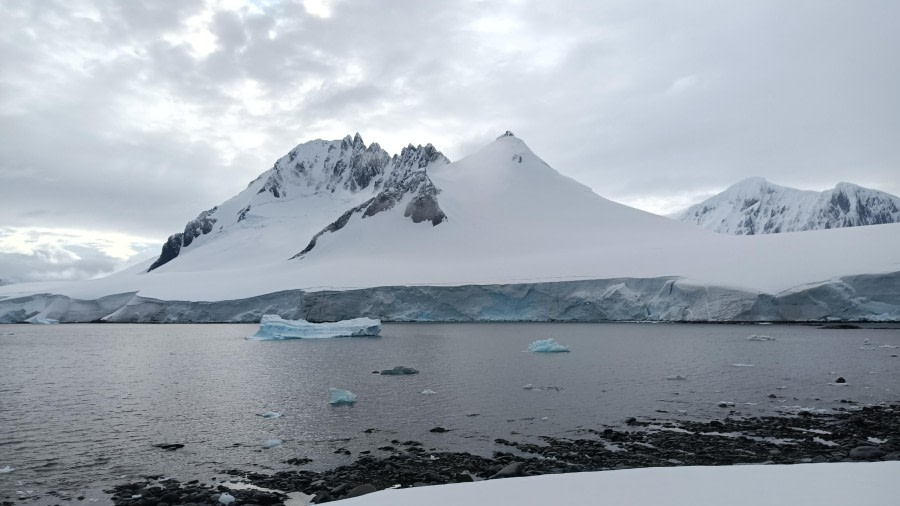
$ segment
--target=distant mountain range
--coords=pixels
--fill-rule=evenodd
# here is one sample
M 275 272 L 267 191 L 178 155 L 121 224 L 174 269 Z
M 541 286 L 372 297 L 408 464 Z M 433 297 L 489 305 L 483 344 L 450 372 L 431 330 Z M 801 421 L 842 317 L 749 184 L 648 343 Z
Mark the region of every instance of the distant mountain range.
M 739 235 L 772 234 L 776 233 L 875 225 L 900 222 L 900 200 L 897 196 L 847 183 L 840 183 L 832 189 L 821 192 L 802 190 L 776 185 L 758 177 L 744 180 L 718 194 L 675 215 L 675 219 L 720 233 Z

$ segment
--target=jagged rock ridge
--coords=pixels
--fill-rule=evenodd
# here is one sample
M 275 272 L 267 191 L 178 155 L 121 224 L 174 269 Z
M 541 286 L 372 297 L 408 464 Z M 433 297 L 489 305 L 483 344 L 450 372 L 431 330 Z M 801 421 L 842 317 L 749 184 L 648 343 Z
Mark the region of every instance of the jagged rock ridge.
M 840 183 L 833 189 L 821 192 L 799 190 L 773 184 L 762 178 L 751 178 L 733 185 L 721 193 L 676 215 L 677 220 L 720 233 L 743 235 L 765 234 L 883 224 L 900 222 L 900 198 L 889 194 L 848 183 Z
M 197 239 L 215 231 L 223 232 L 232 226 L 252 221 L 257 210 L 280 202 L 330 200 L 335 205 L 365 198 L 335 219 L 323 213 L 317 234 L 307 237 L 308 246 L 298 256 L 310 251 L 321 234 L 341 229 L 355 213 L 364 218 L 391 209 L 402 201 L 408 199 L 404 215 L 416 223 L 429 221 L 436 226 L 448 218 L 436 200 L 440 191 L 431 181 L 426 170 L 429 166 L 449 164 L 449 160 L 430 144 L 404 147 L 400 154 L 391 156 L 377 142 L 367 146 L 358 133 L 338 141 L 317 140 L 298 145 L 274 164 L 272 168 L 250 183 L 247 189 L 225 203 L 204 212 L 186 225 L 184 231 L 171 235 L 163 246 L 159 257 L 147 271 L 152 271 L 176 258 Z M 318 215 L 308 212 L 301 206 L 300 211 L 309 220 L 319 219 Z

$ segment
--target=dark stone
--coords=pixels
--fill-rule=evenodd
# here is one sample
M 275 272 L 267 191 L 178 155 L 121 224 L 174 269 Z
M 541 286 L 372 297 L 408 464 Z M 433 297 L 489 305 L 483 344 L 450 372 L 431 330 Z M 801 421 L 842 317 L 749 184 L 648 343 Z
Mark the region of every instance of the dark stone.
M 379 373 L 382 375 L 411 375 L 420 373 L 416 369 L 403 366 L 396 366 L 392 369 L 383 370 Z
M 454 480 L 459 483 L 470 482 L 474 482 L 474 479 L 470 474 L 466 473 L 459 473 L 455 475 Z
M 156 444 L 152 446 L 163 449 L 169 451 L 173 451 L 184 447 L 186 445 L 178 443 L 177 443 L 174 443 L 170 444 Z
M 846 380 L 842 377 L 838 377 L 835 381 L 835 383 L 846 383 Z
M 364 483 L 366 484 L 359 485 L 351 489 L 348 493 L 345 498 L 351 498 L 360 496 L 368 494 L 377 491 L 376 487 L 370 483 Z
M 854 448 L 850 451 L 849 456 L 852 459 L 859 459 L 863 460 L 874 459 L 878 459 L 884 456 L 884 452 L 879 448 L 874 446 L 859 446 Z
M 430 428 L 430 432 L 435 433 L 443 433 L 448 432 L 448 429 L 438 426 L 431 429 Z
M 312 459 L 306 458 L 291 458 L 284 461 L 284 462 L 291 465 L 301 466 L 309 463 L 312 462 Z
M 521 476 L 524 470 L 524 462 L 514 462 L 507 465 L 488 478 L 491 479 L 497 479 Z
M 149 267 L 148 272 L 149 272 L 167 263 L 178 256 L 179 253 L 182 246 L 182 233 L 177 233 L 170 236 L 162 248 L 161 253 L 157 260 Z

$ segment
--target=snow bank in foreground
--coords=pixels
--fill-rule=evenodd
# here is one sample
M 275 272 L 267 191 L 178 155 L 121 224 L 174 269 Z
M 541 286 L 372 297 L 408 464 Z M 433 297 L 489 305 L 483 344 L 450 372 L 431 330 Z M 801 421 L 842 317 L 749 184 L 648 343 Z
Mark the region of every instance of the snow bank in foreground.
M 893 484 L 900 473 L 900 462 L 878 462 L 874 463 L 842 463 L 787 465 L 746 465 L 740 466 L 651 468 L 538 476 L 383 491 L 341 501 L 341 506 L 404 506 L 408 505 L 451 506 L 475 504 L 507 505 L 548 504 L 587 505 L 606 504 L 644 506 L 666 505 L 671 506 L 794 506 L 805 504 L 820 506 L 895 506 L 897 499 Z
M 286 320 L 276 315 L 263 315 L 260 322 L 260 327 L 256 334 L 247 338 L 254 340 L 268 340 L 341 337 L 376 336 L 381 332 L 381 324 L 380 320 L 368 318 L 359 318 L 328 323 L 311 323 L 304 320 Z

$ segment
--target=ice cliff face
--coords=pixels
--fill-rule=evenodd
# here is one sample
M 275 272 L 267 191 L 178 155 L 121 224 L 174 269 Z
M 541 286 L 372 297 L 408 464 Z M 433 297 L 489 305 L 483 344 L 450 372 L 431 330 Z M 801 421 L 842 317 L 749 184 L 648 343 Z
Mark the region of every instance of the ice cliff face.
M 749 235 L 861 226 L 900 222 L 900 198 L 886 193 L 861 187 L 848 183 L 840 183 L 833 189 L 821 192 L 799 190 L 775 185 L 761 178 L 750 178 L 736 184 L 719 194 L 689 208 L 676 216 L 677 220 L 720 233 L 740 235 Z
M 171 235 L 163 246 L 159 257 L 147 271 L 153 271 L 179 256 L 198 239 L 214 232 L 221 236 L 236 230 L 264 227 L 273 223 L 295 222 L 291 228 L 294 233 L 311 228 L 319 233 L 307 235 L 308 247 L 301 254 L 311 250 L 320 235 L 338 230 L 354 216 L 369 217 L 392 208 L 402 201 L 406 202 L 404 215 L 416 224 L 427 220 L 436 226 L 447 218 L 437 201 L 439 191 L 430 180 L 426 168 L 449 164 L 449 160 L 431 145 L 405 147 L 399 155 L 390 155 L 375 142 L 367 146 L 358 133 L 353 137 L 347 136 L 339 141 L 313 141 L 299 145 L 275 162 L 274 166 L 248 185 L 247 189 L 225 203 L 203 212 L 195 219 L 187 223 L 183 232 Z M 280 233 L 272 229 L 271 234 Z

